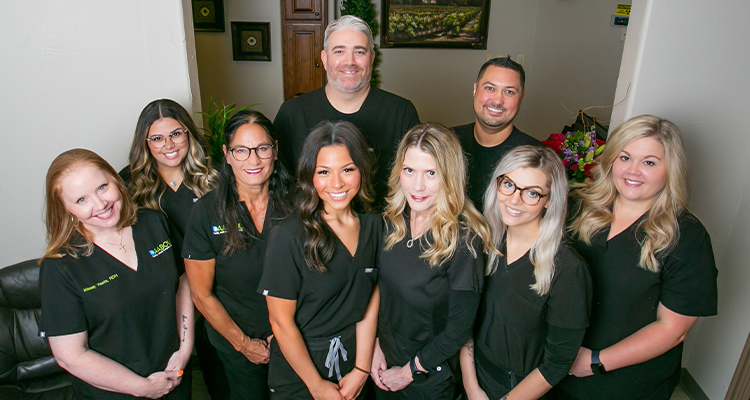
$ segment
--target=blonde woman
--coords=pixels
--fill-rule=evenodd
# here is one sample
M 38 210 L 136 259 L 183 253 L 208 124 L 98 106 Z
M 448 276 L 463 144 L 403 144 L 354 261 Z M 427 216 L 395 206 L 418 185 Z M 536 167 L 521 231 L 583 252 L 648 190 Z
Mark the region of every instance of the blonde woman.
M 570 228 L 576 240 L 575 247 L 589 264 L 593 282 L 593 297 L 591 323 L 569 377 L 559 385 L 558 398 L 581 399 L 669 399 L 679 379 L 683 340 L 699 316 L 715 315 L 717 311 L 716 271 L 710 237 L 701 223 L 688 209 L 687 165 L 680 132 L 673 123 L 652 115 L 642 115 L 625 122 L 611 134 L 598 166 L 593 169 L 595 180 L 586 183 L 575 191 L 581 205 Z
M 398 148 L 395 164 L 390 174 L 388 203 L 385 213 L 387 229 L 379 259 L 381 300 L 378 326 L 379 336 L 370 374 L 379 388 L 377 398 L 406 398 L 453 399 L 457 371 L 452 370 L 450 362 L 469 338 L 483 284 L 483 254 L 490 242 L 490 234 L 485 221 L 465 195 L 466 162 L 457 137 L 446 127 L 436 124 L 422 124 L 411 129 L 402 140 Z
M 588 308 L 590 296 L 590 277 L 585 263 L 576 252 L 562 242 L 564 234 L 568 183 L 562 162 L 551 149 L 534 146 L 519 146 L 505 155 L 495 169 L 490 184 L 485 193 L 485 213 L 493 239 L 501 254 L 490 254 L 488 273 L 472 340 L 461 351 L 461 363 L 464 387 L 469 399 L 538 399 L 566 376 L 575 359 L 588 323 Z

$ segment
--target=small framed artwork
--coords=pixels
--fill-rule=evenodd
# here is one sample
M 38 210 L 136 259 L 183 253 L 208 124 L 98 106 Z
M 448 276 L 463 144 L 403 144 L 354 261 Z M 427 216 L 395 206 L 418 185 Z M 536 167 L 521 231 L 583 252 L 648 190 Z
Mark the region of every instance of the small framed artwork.
M 234 61 L 271 61 L 270 34 L 270 22 L 239 22 L 231 21 L 233 57 Z
M 225 26 L 223 0 L 192 0 L 192 4 L 194 25 L 194 31 L 199 32 L 225 32 Z
M 381 47 L 444 48 L 459 48 L 487 49 L 488 22 L 490 7 L 490 0 L 382 0 L 382 22 Z

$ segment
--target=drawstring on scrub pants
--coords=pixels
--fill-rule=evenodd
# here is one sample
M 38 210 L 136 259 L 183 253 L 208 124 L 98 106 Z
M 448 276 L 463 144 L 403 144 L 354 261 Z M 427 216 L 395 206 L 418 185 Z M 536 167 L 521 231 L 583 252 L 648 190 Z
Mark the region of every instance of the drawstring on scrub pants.
M 348 361 L 347 356 L 347 352 L 340 340 L 342 336 L 338 336 L 331 339 L 330 340 L 329 350 L 326 359 L 325 363 L 325 367 L 329 369 L 328 376 L 329 378 L 333 376 L 334 369 L 335 370 L 337 378 L 340 381 L 342 377 L 340 373 L 339 358 L 339 353 L 344 362 Z

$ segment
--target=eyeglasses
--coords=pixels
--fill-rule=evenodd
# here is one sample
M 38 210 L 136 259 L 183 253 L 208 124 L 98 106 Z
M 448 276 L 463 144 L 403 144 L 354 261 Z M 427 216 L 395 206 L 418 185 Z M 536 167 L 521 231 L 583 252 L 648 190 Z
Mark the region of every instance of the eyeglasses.
M 254 148 L 250 148 L 243 146 L 237 146 L 229 149 L 236 161 L 244 161 L 248 159 L 253 150 L 256 154 L 259 159 L 267 159 L 273 157 L 273 152 L 274 144 L 264 144 Z
M 166 138 L 162 135 L 155 135 L 145 138 L 154 149 L 159 149 L 163 148 L 166 144 L 167 138 L 171 140 L 174 144 L 180 144 L 186 141 L 188 134 L 188 129 L 177 129 L 168 134 Z
M 506 196 L 512 196 L 516 191 L 520 191 L 520 195 L 522 202 L 528 205 L 535 205 L 539 203 L 542 198 L 549 196 L 549 194 L 542 194 L 533 188 L 523 188 L 519 187 L 509 178 L 504 175 L 499 175 L 496 180 L 498 192 Z

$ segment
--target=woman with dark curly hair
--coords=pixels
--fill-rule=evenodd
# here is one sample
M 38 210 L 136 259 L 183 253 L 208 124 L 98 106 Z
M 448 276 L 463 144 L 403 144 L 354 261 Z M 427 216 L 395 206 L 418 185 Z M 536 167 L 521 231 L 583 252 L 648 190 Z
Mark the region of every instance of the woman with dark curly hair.
M 264 297 L 253 290 L 257 288 L 263 269 L 263 262 L 268 238 L 272 227 L 292 211 L 290 200 L 291 178 L 277 157 L 277 142 L 274 138 L 272 124 L 264 115 L 256 111 L 242 110 L 233 115 L 226 124 L 224 152 L 226 161 L 222 166 L 220 183 L 217 189 L 197 201 L 188 223 L 183 248 L 183 255 L 195 305 L 206 318 L 209 340 L 216 348 L 225 368 L 232 399 L 268 399 L 267 368 L 271 331 Z
M 265 295 L 274 339 L 271 343 L 269 382 L 273 399 L 353 399 L 359 395 L 367 378 L 372 355 L 376 327 L 378 298 L 376 260 L 383 221 L 379 215 L 366 213 L 372 200 L 370 183 L 371 163 L 367 145 L 357 128 L 349 122 L 323 122 L 315 128 L 305 140 L 298 166 L 298 179 L 302 197 L 297 211 L 274 229 L 269 240 L 263 275 L 258 290 Z

